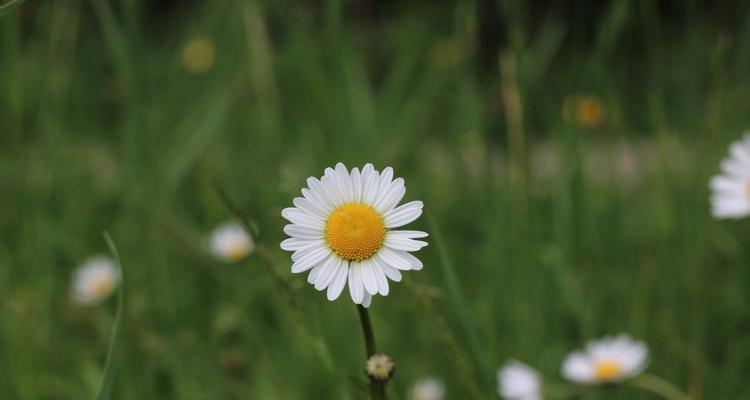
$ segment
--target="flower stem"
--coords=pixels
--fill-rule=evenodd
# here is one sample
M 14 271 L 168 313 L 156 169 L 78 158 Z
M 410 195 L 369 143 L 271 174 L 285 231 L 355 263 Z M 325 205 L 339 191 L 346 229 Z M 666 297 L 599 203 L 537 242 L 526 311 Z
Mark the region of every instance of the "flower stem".
M 642 374 L 630 382 L 632 386 L 654 393 L 668 400 L 692 400 L 689 396 L 683 392 L 670 382 L 658 376 L 649 374 Z
M 376 344 L 371 322 L 369 316 L 368 310 L 361 305 L 357 305 L 358 312 L 364 337 L 365 343 L 366 356 L 368 359 L 376 353 Z M 372 400 L 381 400 L 385 399 L 385 382 L 380 382 L 371 377 L 370 378 L 370 391 Z

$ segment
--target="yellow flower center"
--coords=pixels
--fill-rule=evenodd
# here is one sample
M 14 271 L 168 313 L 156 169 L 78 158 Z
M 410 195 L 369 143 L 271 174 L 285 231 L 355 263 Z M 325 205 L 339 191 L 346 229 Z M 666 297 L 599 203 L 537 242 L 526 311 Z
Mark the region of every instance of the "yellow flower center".
M 102 298 L 108 295 L 111 291 L 114 285 L 113 281 L 109 279 L 102 279 L 97 280 L 92 283 L 91 288 L 92 291 L 97 298 Z
M 382 217 L 377 213 L 375 209 L 367 205 L 359 203 L 349 203 L 341 206 L 333 211 L 326 222 L 325 231 L 325 237 L 329 247 L 341 258 L 354 261 L 358 261 L 369 258 L 380 249 L 384 241 L 386 231 Z
M 610 361 L 603 361 L 596 364 L 594 373 L 597 379 L 601 381 L 611 381 L 617 378 L 621 375 L 622 369 L 618 363 Z
M 235 243 L 227 249 L 224 256 L 228 261 L 232 262 L 236 262 L 244 258 L 249 252 L 249 248 L 243 243 Z
M 604 108 L 601 102 L 597 97 L 591 96 L 586 96 L 579 100 L 577 111 L 577 118 L 581 127 L 588 129 L 596 129 L 601 125 L 604 119 Z

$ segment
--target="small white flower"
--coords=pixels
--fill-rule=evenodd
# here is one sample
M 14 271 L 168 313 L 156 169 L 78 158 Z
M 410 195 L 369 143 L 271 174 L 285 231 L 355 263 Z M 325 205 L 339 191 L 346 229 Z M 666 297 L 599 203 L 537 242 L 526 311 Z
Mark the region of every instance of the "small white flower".
M 389 292 L 388 279 L 398 282 L 402 279 L 401 271 L 422 269 L 422 262 L 409 253 L 425 247 L 427 243 L 418 239 L 426 237 L 428 233 L 411 230 L 394 230 L 417 219 L 422 213 L 422 201 L 412 201 L 397 207 L 406 192 L 403 178 L 393 179 L 393 169 L 389 167 L 378 173 L 371 164 L 349 171 L 341 162 L 334 168 L 327 168 L 321 180 L 311 177 L 307 179 L 308 188 L 302 188 L 302 197 L 295 198 L 293 202 L 295 206 L 282 210 L 282 216 L 292 223 L 284 226 L 284 232 L 291 237 L 281 243 L 281 249 L 292 252 L 292 274 L 309 271 L 308 280 L 318 290 L 327 290 L 327 296 L 330 301 L 337 299 L 347 283 L 353 302 L 368 307 L 374 294 L 386 296 Z
M 89 259 L 76 269 L 73 276 L 72 289 L 72 296 L 74 300 L 83 305 L 88 305 L 93 304 L 109 296 L 118 285 L 121 279 L 119 268 L 111 258 L 104 256 L 96 256 Z
M 384 382 L 388 380 L 393 376 L 395 369 L 395 364 L 389 356 L 381 353 L 376 353 L 368 358 L 365 363 L 365 372 L 367 376 L 377 381 Z
M 516 361 L 510 361 L 504 365 L 498 373 L 499 393 L 503 398 L 510 400 L 542 400 L 541 389 L 541 380 L 537 371 L 523 363 Z
M 409 399 L 412 400 L 443 400 L 445 396 L 445 388 L 443 382 L 433 377 L 426 377 L 417 381 L 412 388 Z
M 750 132 L 747 132 L 742 140 L 735 142 L 730 146 L 729 157 L 723 160 L 721 164 L 722 174 L 711 179 L 710 184 L 713 193 L 711 199 L 713 216 L 720 219 L 737 219 L 750 215 Z
M 230 262 L 236 262 L 247 256 L 255 247 L 253 240 L 247 233 L 240 224 L 234 221 L 230 221 L 216 228 L 212 233 L 209 239 L 209 247 L 212 254 L 218 258 Z
M 626 333 L 613 337 L 607 337 L 597 340 L 588 342 L 584 350 L 574 352 L 568 355 L 562 366 L 562 373 L 565 378 L 578 384 L 595 384 L 619 382 L 637 375 L 646 368 L 648 357 L 648 351 L 645 343 L 634 341 Z

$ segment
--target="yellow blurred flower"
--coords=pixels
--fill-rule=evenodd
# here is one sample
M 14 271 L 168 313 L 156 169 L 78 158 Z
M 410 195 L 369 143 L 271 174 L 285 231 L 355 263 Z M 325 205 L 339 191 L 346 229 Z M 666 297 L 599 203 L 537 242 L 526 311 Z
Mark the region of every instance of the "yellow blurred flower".
M 213 42 L 208 39 L 202 38 L 193 38 L 186 43 L 182 50 L 181 58 L 184 66 L 190 73 L 197 74 L 205 73 L 213 67 L 215 60 L 215 51 Z
M 595 130 L 601 127 L 606 119 L 605 108 L 603 103 L 599 97 L 592 95 L 576 95 L 566 97 L 563 106 L 563 117 L 568 122 L 574 123 L 580 128 L 588 130 Z

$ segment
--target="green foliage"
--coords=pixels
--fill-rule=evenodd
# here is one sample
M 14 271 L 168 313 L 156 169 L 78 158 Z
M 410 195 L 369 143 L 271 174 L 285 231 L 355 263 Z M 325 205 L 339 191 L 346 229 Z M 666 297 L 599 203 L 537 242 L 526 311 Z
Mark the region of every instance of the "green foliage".
M 429 7 L 411 2 L 392 2 L 370 15 L 360 2 L 323 1 L 318 9 L 302 1 L 177 2 L 56 0 L 27 2 L 11 9 L 2 4 L 0 30 L 0 397 L 19 400 L 95 398 L 103 372 L 113 326 L 120 325 L 112 399 L 362 399 L 362 338 L 355 309 L 345 294 L 333 303 L 288 271 L 292 261 L 277 247 L 283 236 L 280 210 L 289 205 L 306 181 L 333 164 L 391 166 L 407 182 L 406 200 L 421 199 L 435 223 L 422 218 L 413 225 L 434 235 L 419 255 L 425 270 L 406 273 L 387 298 L 376 297 L 370 312 L 379 348 L 398 364 L 388 398 L 405 398 L 411 383 L 425 374 L 444 379 L 450 398 L 494 398 L 494 371 L 510 357 L 538 367 L 551 381 L 558 381 L 561 358 L 589 338 L 626 331 L 649 344 L 653 356 L 649 371 L 670 380 L 699 400 L 750 398 L 746 377 L 750 374 L 748 221 L 718 222 L 709 217 L 708 183 L 727 147 L 748 125 L 750 98 L 750 20 L 746 8 L 708 14 L 688 1 L 670 19 L 649 2 L 612 1 L 599 18 L 581 21 L 558 14 L 566 3 L 542 12 L 521 1 L 508 8 L 522 118 L 523 146 L 508 150 L 507 98 L 499 76 L 483 74 L 477 64 L 477 23 L 473 2 L 457 1 Z M 128 267 L 128 301 L 120 320 L 113 299 L 95 307 L 80 308 L 69 300 L 70 273 L 86 256 L 107 251 L 99 236 L 103 228 L 111 232 Z M 232 215 L 215 189 L 218 184 L 259 229 L 258 241 L 267 251 L 230 266 L 210 258 L 203 247 L 206 233 Z M 603 125 L 587 130 L 564 118 L 564 103 L 573 95 L 595 95 L 604 105 Z M 629 387 L 589 396 L 593 399 L 652 398 Z M 214 54 L 196 50 L 193 68 L 184 47 L 195 38 L 208 39 Z M 291 281 L 293 298 L 282 294 L 267 265 Z

